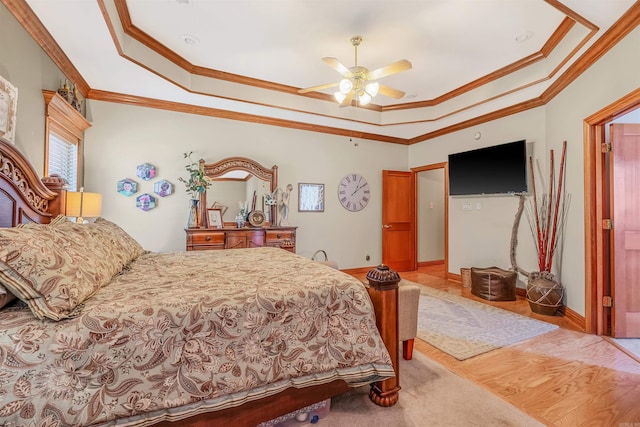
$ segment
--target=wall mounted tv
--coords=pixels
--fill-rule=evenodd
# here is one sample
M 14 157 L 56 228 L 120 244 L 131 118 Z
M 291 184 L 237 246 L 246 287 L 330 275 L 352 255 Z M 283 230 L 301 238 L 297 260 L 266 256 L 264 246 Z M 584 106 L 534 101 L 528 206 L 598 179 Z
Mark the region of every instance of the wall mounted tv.
M 449 192 L 450 196 L 475 195 L 502 195 L 527 192 L 527 150 L 525 139 L 514 142 L 463 152 L 448 155 L 449 181 Z

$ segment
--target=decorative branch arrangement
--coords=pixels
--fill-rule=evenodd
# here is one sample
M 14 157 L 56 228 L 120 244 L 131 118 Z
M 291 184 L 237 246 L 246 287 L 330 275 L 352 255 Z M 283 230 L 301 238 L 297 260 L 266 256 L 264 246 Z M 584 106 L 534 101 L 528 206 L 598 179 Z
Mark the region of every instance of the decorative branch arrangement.
M 550 149 L 549 184 L 547 193 L 538 194 L 532 158 L 529 158 L 532 181 L 532 187 L 533 195 L 525 210 L 535 244 L 538 256 L 538 267 L 540 272 L 551 272 L 554 255 L 563 234 L 570 200 L 570 195 L 563 191 L 565 176 L 566 150 L 567 144 L 564 140 L 558 176 L 556 181 L 554 162 L 554 151 Z

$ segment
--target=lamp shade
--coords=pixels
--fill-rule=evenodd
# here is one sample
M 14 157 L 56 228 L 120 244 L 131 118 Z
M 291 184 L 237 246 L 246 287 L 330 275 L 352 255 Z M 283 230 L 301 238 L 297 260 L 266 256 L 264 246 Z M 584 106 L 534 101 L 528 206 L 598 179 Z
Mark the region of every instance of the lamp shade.
M 365 91 L 362 92 L 364 93 L 359 94 L 358 99 L 360 105 L 365 105 L 369 104 L 372 99 L 372 97 Z
M 66 209 L 66 216 L 81 218 L 99 217 L 101 213 L 101 194 L 97 193 L 91 193 L 81 191 L 81 192 L 67 192 Z

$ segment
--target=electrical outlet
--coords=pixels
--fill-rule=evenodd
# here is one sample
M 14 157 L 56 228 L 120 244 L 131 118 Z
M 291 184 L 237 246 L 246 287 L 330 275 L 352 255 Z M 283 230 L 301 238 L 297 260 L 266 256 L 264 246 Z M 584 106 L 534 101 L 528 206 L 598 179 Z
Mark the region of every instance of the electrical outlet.
M 468 211 L 473 210 L 473 204 L 470 202 L 464 202 L 462 206 L 462 210 Z

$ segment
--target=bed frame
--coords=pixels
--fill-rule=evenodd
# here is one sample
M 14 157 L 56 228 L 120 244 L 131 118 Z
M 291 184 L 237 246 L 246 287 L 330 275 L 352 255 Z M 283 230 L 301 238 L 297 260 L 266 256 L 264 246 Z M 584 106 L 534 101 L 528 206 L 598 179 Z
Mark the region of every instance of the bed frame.
M 11 144 L 0 137 L 0 227 L 12 227 L 22 223 L 48 223 L 57 216 L 65 213 L 66 190 L 64 180 L 57 176 L 40 179 L 32 164 Z M 197 415 L 177 423 L 166 421 L 159 423 L 160 426 L 208 426 L 232 422 L 236 426 L 253 426 L 348 391 L 349 388 L 344 381 L 340 380 L 326 384 L 298 389 L 290 388 L 280 393 L 233 408 Z M 393 406 L 399 399 L 399 350 L 397 330 L 397 282 L 384 284 L 370 282 L 368 290 L 375 307 L 376 323 L 391 357 L 396 374 L 395 378 L 371 384 L 370 400 L 381 406 Z

